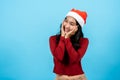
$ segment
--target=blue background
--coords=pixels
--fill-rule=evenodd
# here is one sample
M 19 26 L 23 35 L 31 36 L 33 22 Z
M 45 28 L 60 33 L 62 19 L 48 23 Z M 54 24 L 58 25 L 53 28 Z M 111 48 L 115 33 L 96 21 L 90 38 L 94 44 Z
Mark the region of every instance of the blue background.
M 53 72 L 52 73 L 54 64 L 53 63 L 53 58 L 50 51 L 49 46 L 49 37 L 52 35 L 56 34 L 59 30 L 59 26 L 61 22 L 67 13 L 70 9 L 74 8 L 87 11 L 88 14 L 87 23 L 84 27 L 83 30 L 85 37 L 88 37 L 90 42 L 89 45 L 88 49 L 83 59 L 82 58 L 83 69 L 88 79 L 89 80 L 120 80 L 119 74 L 120 72 L 120 33 L 120 1 L 118 0 L 63 0 L 10 0 L 0 0 L 0 80 L 54 80 L 55 75 Z

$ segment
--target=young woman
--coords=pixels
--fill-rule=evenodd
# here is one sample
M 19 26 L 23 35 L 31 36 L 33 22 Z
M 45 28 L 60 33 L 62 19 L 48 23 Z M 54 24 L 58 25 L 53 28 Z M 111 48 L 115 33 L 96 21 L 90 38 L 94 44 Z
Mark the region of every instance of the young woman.
M 49 41 L 50 45 L 50 49 L 54 59 L 54 72 L 56 75 L 56 79 L 54 80 L 86 80 L 86 77 L 83 70 L 82 69 L 81 60 L 85 53 L 87 49 L 88 45 L 88 38 L 84 38 L 82 31 L 82 29 L 84 25 L 86 22 L 87 14 L 86 12 L 74 9 L 70 10 L 72 11 L 69 11 L 62 23 L 61 25 L 60 32 L 59 34 L 55 35 L 50 37 Z

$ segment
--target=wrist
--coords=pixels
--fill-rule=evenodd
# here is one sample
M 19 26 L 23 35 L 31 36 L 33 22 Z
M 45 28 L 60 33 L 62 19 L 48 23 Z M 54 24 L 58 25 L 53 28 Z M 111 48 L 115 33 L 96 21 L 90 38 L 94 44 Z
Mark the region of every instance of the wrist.
M 61 34 L 62 37 L 65 37 L 65 34 Z
M 65 39 L 69 38 L 71 37 L 65 37 Z
M 69 38 L 69 36 L 65 36 L 65 38 Z
M 72 35 L 68 34 L 64 36 L 66 37 L 64 38 L 68 38 Z

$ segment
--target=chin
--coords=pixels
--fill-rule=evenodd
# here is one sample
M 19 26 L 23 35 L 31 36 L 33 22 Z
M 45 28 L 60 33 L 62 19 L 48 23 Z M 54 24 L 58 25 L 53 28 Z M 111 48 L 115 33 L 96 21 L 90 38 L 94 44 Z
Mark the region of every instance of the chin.
M 70 31 L 65 31 L 65 33 L 68 33 Z
M 65 33 L 68 33 L 70 31 L 65 31 Z

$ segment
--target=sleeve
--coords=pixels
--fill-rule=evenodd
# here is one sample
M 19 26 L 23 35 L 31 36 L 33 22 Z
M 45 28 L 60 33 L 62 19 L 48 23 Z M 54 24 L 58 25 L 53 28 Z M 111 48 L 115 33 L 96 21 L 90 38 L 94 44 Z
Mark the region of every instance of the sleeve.
M 78 62 L 84 55 L 87 49 L 88 45 L 89 42 L 87 38 L 85 38 L 85 39 L 81 41 L 80 45 L 82 46 L 76 51 L 72 45 L 71 40 L 70 42 L 70 38 L 67 38 L 65 41 L 66 48 L 70 59 L 70 62 L 73 63 L 77 61 Z
M 56 42 L 56 38 L 57 37 L 53 36 L 49 38 L 49 43 L 51 52 L 54 58 L 55 58 L 61 61 L 63 60 L 65 47 L 64 38 L 65 37 L 60 37 L 59 43 L 57 45 Z

